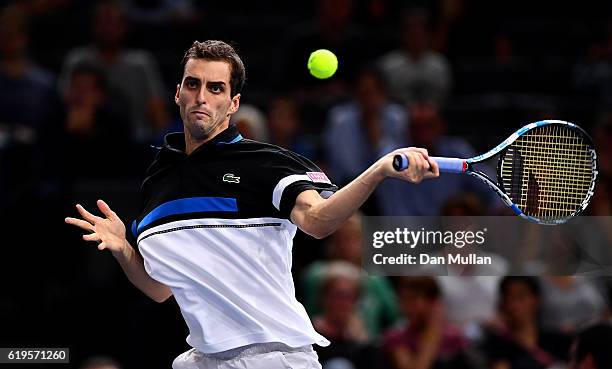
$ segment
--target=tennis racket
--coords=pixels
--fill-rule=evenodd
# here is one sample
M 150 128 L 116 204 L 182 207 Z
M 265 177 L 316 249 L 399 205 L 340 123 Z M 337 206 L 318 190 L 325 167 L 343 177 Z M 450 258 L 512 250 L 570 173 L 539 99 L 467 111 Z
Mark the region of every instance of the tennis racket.
M 556 120 L 544 120 L 524 126 L 487 153 L 467 159 L 436 157 L 430 157 L 437 162 L 441 173 L 451 173 L 468 174 L 480 179 L 498 194 L 504 202 L 518 215 L 531 221 L 542 224 L 560 224 L 581 213 L 588 205 L 594 193 L 597 171 L 596 151 L 590 137 L 584 130 L 572 123 Z M 483 172 L 476 170 L 475 165 L 492 158 L 497 156 L 497 182 L 490 178 Z M 400 172 L 408 167 L 408 159 L 403 153 L 394 156 L 393 167 Z

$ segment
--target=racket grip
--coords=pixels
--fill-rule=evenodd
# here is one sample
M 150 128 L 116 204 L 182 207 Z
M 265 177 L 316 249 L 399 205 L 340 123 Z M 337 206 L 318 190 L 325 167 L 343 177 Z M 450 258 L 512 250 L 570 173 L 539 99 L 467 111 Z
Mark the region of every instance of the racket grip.
M 465 159 L 454 158 L 436 157 L 429 157 L 437 163 L 439 167 L 439 171 L 445 173 L 464 173 L 467 168 L 467 164 Z M 408 158 L 403 154 L 398 154 L 394 156 L 393 162 L 393 166 L 395 170 L 400 171 L 407 169 L 409 164 Z

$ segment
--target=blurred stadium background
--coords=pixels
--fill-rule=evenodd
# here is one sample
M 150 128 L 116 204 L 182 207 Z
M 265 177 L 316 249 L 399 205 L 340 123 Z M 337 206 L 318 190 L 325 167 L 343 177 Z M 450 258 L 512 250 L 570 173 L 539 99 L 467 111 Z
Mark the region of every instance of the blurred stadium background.
M 611 2 L 497 2 L 474 0 L 337 0 L 269 2 L 176 0 L 96 2 L 83 0 L 0 1 L 0 223 L 3 229 L 0 258 L 0 347 L 71 347 L 73 368 L 96 354 L 114 358 L 125 368 L 169 368 L 174 357 L 186 349 L 186 328 L 174 300 L 157 305 L 131 286 L 110 254 L 84 244 L 78 232 L 62 223 L 77 201 L 92 209 L 97 198 L 104 198 L 129 225 L 138 208 L 138 184 L 165 132 L 183 129 L 172 97 L 179 81 L 181 56 L 194 40 L 221 39 L 234 45 L 246 64 L 247 78 L 239 113 L 232 117 L 245 136 L 277 144 L 305 155 L 321 166 L 337 184 L 344 185 L 383 153 L 403 145 L 420 145 L 439 155 L 461 156 L 487 149 L 524 124 L 546 118 L 574 121 L 593 135 L 598 151 L 601 175 L 589 214 L 609 216 L 612 208 L 612 10 Z M 476 357 L 471 367 L 489 367 L 512 353 L 499 353 L 480 323 L 504 320 L 497 311 L 499 278 L 416 280 L 368 278 L 359 274 L 360 219 L 356 217 L 331 238 L 319 242 L 300 233 L 294 244 L 294 276 L 299 295 L 318 326 L 338 343 L 318 353 L 322 359 L 344 357 L 356 368 L 394 367 L 388 353 L 407 342 L 388 330 L 403 319 L 408 296 L 437 300 L 437 286 L 450 320 L 458 327 L 456 344 L 448 343 L 449 356 L 461 351 Z M 417 187 L 388 181 L 362 208 L 365 215 L 504 215 L 502 204 L 474 182 L 453 178 Z M 609 279 L 540 278 L 541 296 L 535 318 L 540 328 L 570 336 L 584 323 L 610 316 Z M 339 72 L 323 82 L 310 77 L 305 65 L 310 51 L 327 47 L 339 56 Z M 563 361 L 564 344 L 550 339 L 544 350 Z M 532 280 L 519 280 L 529 293 Z

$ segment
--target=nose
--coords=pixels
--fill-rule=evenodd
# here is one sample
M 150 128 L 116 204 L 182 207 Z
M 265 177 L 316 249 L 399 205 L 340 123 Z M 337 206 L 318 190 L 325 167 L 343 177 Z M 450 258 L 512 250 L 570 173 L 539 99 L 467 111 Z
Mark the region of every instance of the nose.
M 202 87 L 198 90 L 198 92 L 196 96 L 196 101 L 197 105 L 206 105 L 207 99 L 207 92 L 206 88 Z

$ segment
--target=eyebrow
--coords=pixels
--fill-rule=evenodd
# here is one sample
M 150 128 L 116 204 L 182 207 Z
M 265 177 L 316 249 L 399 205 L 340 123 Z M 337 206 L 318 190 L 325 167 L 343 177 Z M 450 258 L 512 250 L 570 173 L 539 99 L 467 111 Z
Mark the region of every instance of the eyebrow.
M 200 79 L 192 76 L 185 76 L 184 78 L 184 82 L 187 81 L 195 81 L 200 82 Z
M 198 78 L 193 76 L 185 76 L 184 81 L 195 81 L 200 82 L 202 81 Z M 227 84 L 223 81 L 208 81 L 207 84 L 223 85 Z

